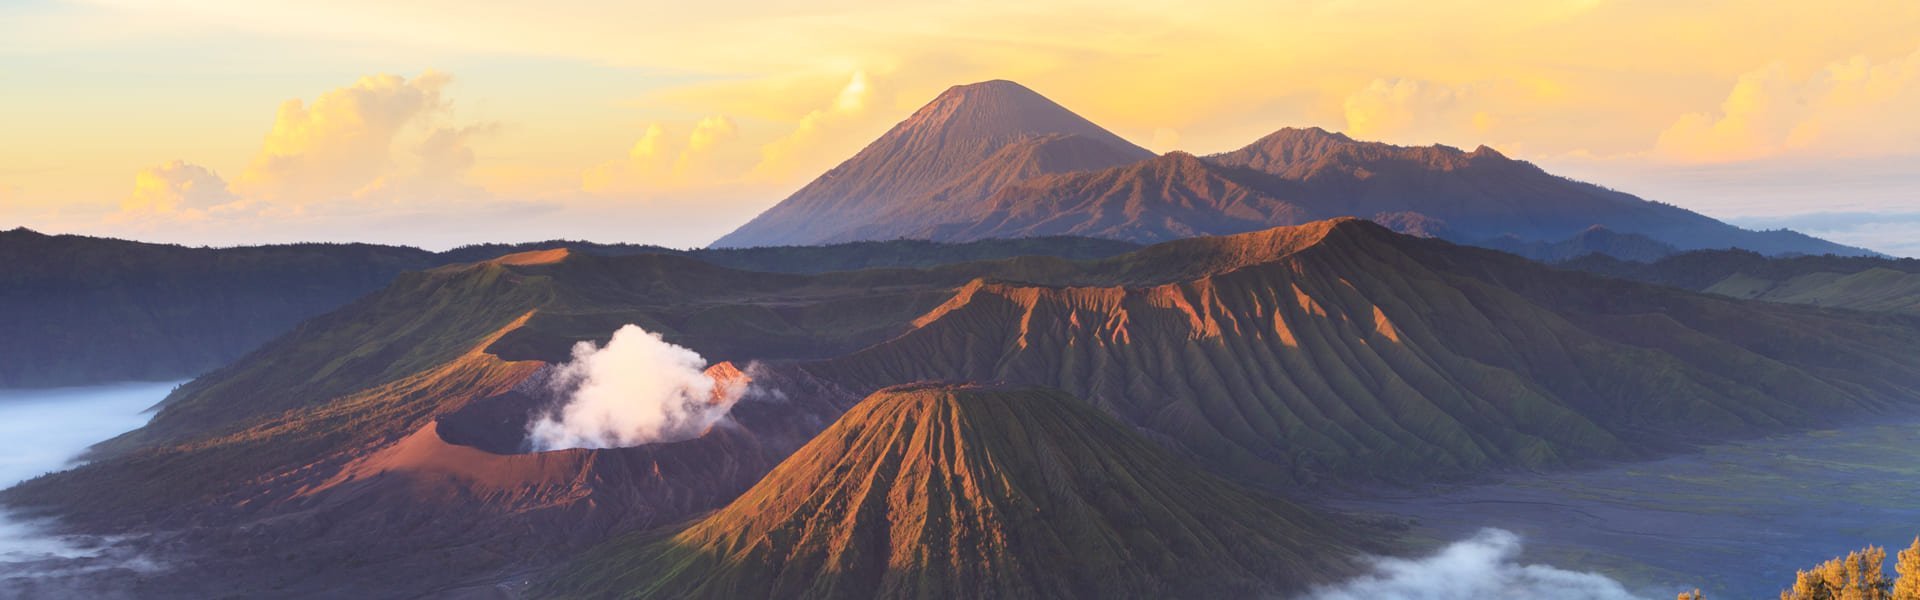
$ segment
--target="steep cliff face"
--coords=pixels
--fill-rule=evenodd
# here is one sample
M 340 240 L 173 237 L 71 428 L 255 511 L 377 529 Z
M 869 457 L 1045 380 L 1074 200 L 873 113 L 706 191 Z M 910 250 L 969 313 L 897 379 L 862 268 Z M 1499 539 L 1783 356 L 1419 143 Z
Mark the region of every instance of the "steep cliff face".
M 1187 465 L 1100 411 L 1058 391 L 1034 388 L 922 385 L 883 390 L 866 399 L 734 502 L 668 539 L 634 538 L 612 542 L 579 558 L 541 590 L 557 596 L 665 598 L 1071 598 L 1256 597 L 1275 595 L 1348 573 L 1354 542 L 1373 533 L 1348 521 L 1243 490 Z
M 1907 359 L 1920 350 L 1914 321 L 1872 320 L 1745 303 L 1557 271 L 1503 254 L 1399 236 L 1365 221 L 1349 220 L 1222 238 L 1204 238 L 1164 244 L 1106 263 L 1111 275 L 1061 285 L 984 279 L 968 285 L 898 338 L 810 368 L 828 378 L 865 388 L 918 380 L 1001 381 L 1055 386 L 1090 400 L 1205 457 L 1211 467 L 1260 479 L 1374 478 L 1417 480 L 1516 466 L 1536 467 L 1646 452 L 1665 436 L 1722 435 L 1816 422 L 1827 416 L 1911 401 L 1920 386 L 1920 368 Z
M 927 211 L 940 212 L 950 206 L 976 203 L 999 184 L 1034 174 L 1114 166 L 1148 158 L 1153 155 L 1016 83 L 998 80 L 952 87 L 858 153 L 733 232 L 713 243 L 717 247 L 805 245 L 854 239 L 891 239 L 899 237 L 882 215 L 915 220 Z

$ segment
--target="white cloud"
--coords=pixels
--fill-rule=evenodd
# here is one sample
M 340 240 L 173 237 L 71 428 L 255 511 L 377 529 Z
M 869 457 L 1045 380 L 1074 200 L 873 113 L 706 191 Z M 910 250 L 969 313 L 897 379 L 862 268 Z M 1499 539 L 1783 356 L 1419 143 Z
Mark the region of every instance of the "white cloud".
M 1521 549 L 1520 538 L 1511 532 L 1486 528 L 1471 538 L 1455 543 L 1428 557 L 1417 559 L 1375 558 L 1371 573 L 1334 586 L 1315 589 L 1304 600 L 1480 600 L 1492 598 L 1578 600 L 1645 600 L 1629 592 L 1618 582 L 1600 574 L 1571 571 L 1544 565 L 1530 565 L 1517 562 Z
M 158 166 L 145 169 L 136 174 L 132 193 L 121 203 L 121 209 L 113 218 L 124 221 L 162 219 L 192 221 L 206 220 L 213 212 L 234 210 L 243 204 L 218 174 L 204 167 L 179 160 L 175 160 Z
M 580 448 L 624 447 L 694 438 L 725 418 L 734 403 L 746 393 L 746 384 L 740 380 L 721 382 L 703 372 L 707 361 L 692 350 L 663 341 L 660 336 L 630 324 L 618 329 L 604 348 L 585 341 L 574 346 L 572 361 L 557 367 L 552 382 L 553 389 L 567 399 L 554 413 L 543 415 L 529 424 L 528 439 L 534 451 Z

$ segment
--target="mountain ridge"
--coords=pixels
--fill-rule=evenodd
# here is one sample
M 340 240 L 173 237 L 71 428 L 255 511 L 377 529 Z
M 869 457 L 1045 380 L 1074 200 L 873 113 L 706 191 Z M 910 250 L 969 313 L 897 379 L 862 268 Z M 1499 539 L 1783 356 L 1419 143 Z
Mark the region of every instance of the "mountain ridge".
M 1279 129 L 1235 150 L 1199 157 L 1177 151 L 1156 157 L 1013 82 L 997 81 L 952 88 L 845 162 L 711 245 L 721 247 L 905 238 L 953 241 L 1068 234 L 1150 243 L 1198 235 L 1223 235 L 1344 216 L 1403 215 L 1398 222 L 1445 222 L 1459 243 L 1493 243 L 1511 235 L 1520 244 L 1559 243 L 1596 225 L 1688 250 L 1739 247 L 1771 254 L 1867 255 L 1871 252 L 1788 231 L 1748 231 L 1685 209 L 1555 175 L 1484 145 L 1469 151 L 1442 145 L 1404 146 L 1358 140 L 1316 127 Z M 1084 159 L 1045 168 L 1037 158 L 994 157 L 1000 149 L 1063 134 L 1099 150 L 1075 153 Z M 989 129 L 957 115 L 968 102 L 1026 107 L 1001 110 L 1011 116 Z M 951 119 L 966 133 L 950 140 L 926 130 L 944 130 Z M 1019 98 L 1008 102 L 968 100 L 969 95 L 1000 95 Z M 917 159 L 900 159 L 908 147 Z
M 735 501 L 663 542 L 611 541 L 549 579 L 546 590 L 560 597 L 618 595 L 641 598 L 1043 598 L 1251 597 L 1289 592 L 1351 572 L 1352 543 L 1378 535 L 1356 522 L 1303 509 L 1279 498 L 1262 498 L 1183 464 L 1121 423 L 1056 390 L 1004 386 L 920 384 L 889 387 L 871 394 Z
M 871 223 L 876 215 L 887 213 L 891 205 L 908 199 L 918 201 L 961 178 L 1011 144 L 1032 138 L 1061 134 L 1083 138 L 1112 150 L 1106 154 L 1120 161 L 1103 161 L 1099 166 L 1113 166 L 1153 155 L 1019 84 L 1001 79 L 951 87 L 854 155 L 739 228 L 712 243 L 713 248 L 821 243 Z M 882 233 L 866 239 L 892 239 Z

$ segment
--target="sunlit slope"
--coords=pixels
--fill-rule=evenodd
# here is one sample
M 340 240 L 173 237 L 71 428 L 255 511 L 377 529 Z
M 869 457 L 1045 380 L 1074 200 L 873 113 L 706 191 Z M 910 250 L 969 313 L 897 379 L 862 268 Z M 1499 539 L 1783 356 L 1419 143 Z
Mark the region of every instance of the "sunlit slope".
M 1368 538 L 1371 530 L 1237 487 L 1182 461 L 1099 410 L 1057 391 L 1034 388 L 921 385 L 880 391 L 859 404 L 733 503 L 668 539 L 637 537 L 607 543 L 551 578 L 544 593 L 566 597 L 702 598 L 1211 598 L 1274 595 L 1348 572 L 1352 540 Z
M 948 289 L 926 281 L 963 281 L 966 276 L 884 271 L 817 277 L 736 271 L 672 255 L 608 257 L 543 251 L 404 275 L 386 290 L 311 321 L 235 363 L 183 386 L 168 398 L 148 425 L 101 446 L 96 461 L 84 468 L 29 483 L 6 494 L 8 502 L 57 507 L 66 514 L 117 522 L 157 514 L 190 517 L 242 503 L 255 512 L 299 489 L 326 480 L 343 465 L 413 436 L 441 418 L 513 391 L 543 366 L 564 360 L 575 341 L 603 339 L 622 325 L 633 322 L 717 361 L 737 358 L 743 361 L 838 347 L 853 349 L 898 333 L 913 316 L 940 303 Z M 812 428 L 783 428 L 772 458 L 744 461 L 747 483 L 836 415 L 839 408 L 825 408 Z M 914 281 L 914 285 L 881 286 L 873 277 Z M 709 508 L 713 504 L 683 504 L 688 511 Z
M 813 369 L 828 378 L 867 388 L 927 379 L 1017 382 L 1054 386 L 1091 400 L 1207 459 L 1210 467 L 1263 480 L 1338 478 L 1431 479 L 1501 467 L 1560 465 L 1584 458 L 1632 456 L 1684 440 L 1814 424 L 1835 416 L 1920 399 L 1920 323 L 1730 300 L 1548 268 L 1505 254 L 1401 236 L 1366 221 L 1341 220 L 1228 237 L 1175 241 L 1097 264 L 1105 280 L 977 280 L 916 321 L 912 332 Z

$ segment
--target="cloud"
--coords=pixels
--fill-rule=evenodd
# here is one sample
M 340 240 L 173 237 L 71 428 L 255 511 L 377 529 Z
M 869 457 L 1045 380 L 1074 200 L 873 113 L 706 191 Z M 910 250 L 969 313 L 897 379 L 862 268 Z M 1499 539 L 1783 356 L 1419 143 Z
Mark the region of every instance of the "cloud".
M 1857 246 L 1899 257 L 1920 258 L 1920 212 L 1817 212 L 1811 213 L 1730 218 L 1729 222 L 1745 227 L 1757 229 L 1787 228 L 1844 244 Z
M 136 172 L 133 188 L 116 211 L 106 215 L 105 223 L 146 235 L 255 235 L 273 230 L 281 240 L 361 239 L 373 232 L 410 231 L 416 238 L 407 241 L 423 244 L 427 236 L 450 236 L 438 243 L 472 243 L 471 227 L 478 221 L 550 211 L 549 202 L 501 198 L 467 180 L 478 161 L 474 143 L 500 129 L 492 123 L 455 124 L 444 91 L 452 77 L 430 70 L 413 79 L 392 75 L 375 75 L 318 95 L 310 104 L 296 98 L 282 104 L 256 155 L 239 177 L 230 182 L 206 167 L 179 159 Z
M 1347 97 L 1343 104 L 1347 126 L 1346 131 L 1356 136 L 1372 138 L 1394 136 L 1418 128 L 1431 127 L 1434 121 L 1456 120 L 1469 102 L 1466 97 L 1472 93 L 1470 88 L 1412 79 L 1375 79 L 1366 87 Z
M 1862 55 L 1832 62 L 1810 74 L 1799 77 L 1785 62 L 1777 62 L 1739 76 L 1716 111 L 1689 113 L 1678 118 L 1659 135 L 1655 148 L 1662 156 L 1687 162 L 1719 162 L 1748 160 L 1782 155 L 1863 156 L 1916 151 L 1912 141 L 1920 138 L 1920 121 L 1910 117 L 1911 107 L 1920 106 L 1920 49 L 1909 54 L 1878 63 Z
M 1629 592 L 1618 582 L 1600 574 L 1565 570 L 1545 565 L 1529 565 L 1516 562 L 1521 550 L 1519 536 L 1505 530 L 1485 529 L 1469 539 L 1457 542 L 1428 557 L 1418 559 L 1376 558 L 1371 573 L 1334 586 L 1318 588 L 1309 593 L 1304 600 L 1477 600 L 1489 598 L 1553 598 L 1559 600 L 1645 600 Z
M 819 106 L 787 123 L 772 122 L 750 133 L 731 115 L 712 115 L 690 124 L 650 123 L 623 159 L 606 161 L 587 170 L 580 179 L 583 190 L 600 195 L 636 195 L 667 199 L 731 196 L 776 195 L 782 188 L 813 177 L 852 153 L 868 139 L 862 138 L 875 91 L 866 71 L 856 69 L 830 97 L 818 101 Z M 726 90 L 741 94 L 739 86 L 721 86 Z M 768 114 L 754 119 L 765 121 Z
M 302 203 L 340 199 L 397 170 L 392 150 L 399 138 L 444 112 L 448 106 L 441 93 L 452 80 L 446 74 L 430 70 L 413 79 L 389 74 L 367 76 L 346 87 L 331 90 L 316 97 L 310 105 L 296 98 L 283 103 L 257 157 L 235 182 L 236 189 L 246 196 L 271 201 Z
M 135 175 L 133 192 L 121 203 L 121 210 L 115 217 L 125 220 L 162 218 L 195 221 L 206 219 L 211 212 L 232 209 L 240 205 L 241 201 L 229 188 L 227 182 L 216 173 L 204 167 L 179 160 L 142 170 Z
M 590 193 L 652 196 L 665 192 L 720 188 L 734 186 L 751 163 L 750 148 L 738 143 L 741 133 L 734 119 L 723 115 L 713 115 L 692 123 L 684 136 L 672 134 L 666 124 L 650 123 L 639 140 L 632 145 L 624 159 L 607 161 L 588 169 L 582 176 L 581 188 Z
M 733 404 L 746 393 L 746 383 L 736 380 L 721 382 L 703 372 L 707 361 L 692 350 L 665 342 L 660 336 L 629 323 L 616 331 L 605 347 L 582 341 L 573 348 L 573 360 L 558 367 L 550 385 L 567 399 L 558 409 L 529 423 L 528 439 L 534 451 L 580 448 L 627 447 L 650 443 L 676 441 L 698 436 L 726 417 Z
M 753 175 L 758 178 L 779 181 L 801 176 L 810 177 L 845 159 L 850 152 L 822 151 L 823 147 L 843 146 L 847 125 L 867 114 L 874 92 L 866 71 L 855 71 L 827 106 L 809 112 L 799 119 L 792 132 L 761 147 L 761 161 L 754 167 Z

